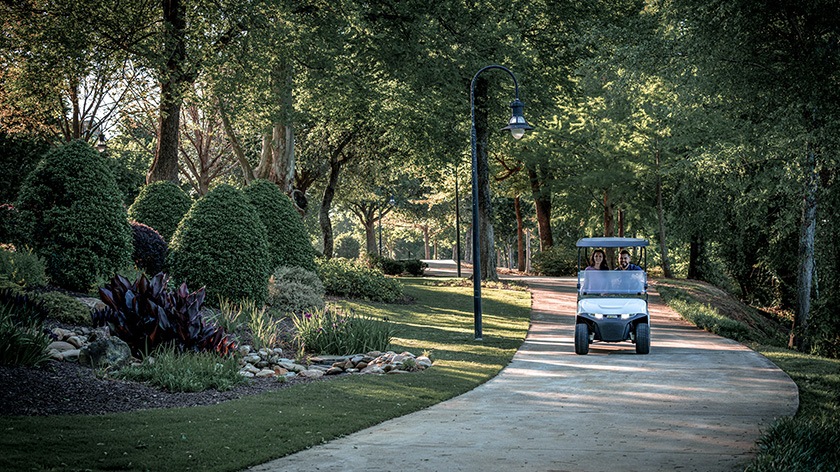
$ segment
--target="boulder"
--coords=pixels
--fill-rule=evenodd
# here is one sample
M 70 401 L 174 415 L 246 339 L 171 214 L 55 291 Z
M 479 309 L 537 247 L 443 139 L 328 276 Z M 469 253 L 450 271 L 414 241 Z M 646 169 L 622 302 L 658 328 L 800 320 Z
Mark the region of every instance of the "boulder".
M 79 363 L 83 365 L 95 368 L 120 367 L 126 365 L 131 359 L 131 351 L 128 345 L 122 340 L 116 337 L 98 339 L 98 340 L 82 348 L 79 352 Z M 67 356 L 65 352 L 65 360 Z

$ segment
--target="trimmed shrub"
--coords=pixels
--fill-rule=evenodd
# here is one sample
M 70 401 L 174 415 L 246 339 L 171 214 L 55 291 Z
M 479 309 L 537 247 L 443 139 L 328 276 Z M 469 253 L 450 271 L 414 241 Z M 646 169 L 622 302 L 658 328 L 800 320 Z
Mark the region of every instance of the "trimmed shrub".
M 337 238 L 335 246 L 335 252 L 336 256 L 348 259 L 356 259 L 360 256 L 361 245 L 358 240 L 351 235 L 347 234 L 343 234 Z
M 134 201 L 139 194 L 140 190 L 145 184 L 145 175 L 134 171 L 128 168 L 124 163 L 117 159 L 109 157 L 106 161 L 114 176 L 118 188 L 123 196 L 123 204 L 127 206 L 132 205 Z
M 164 270 L 164 266 L 167 252 L 167 244 L 158 232 L 152 228 L 144 224 L 133 221 L 130 222 L 133 232 L 133 250 L 132 258 L 136 266 L 146 272 L 147 274 L 154 275 Z
M 404 265 L 404 270 L 411 275 L 420 277 L 424 275 L 424 269 L 428 267 L 428 264 L 417 259 L 408 259 L 403 261 Z
M 175 183 L 168 181 L 157 181 L 143 187 L 128 210 L 128 219 L 147 225 L 154 229 L 165 239 L 169 243 L 181 220 L 190 209 L 193 203 L 189 196 Z
M 251 183 L 243 189 L 244 195 L 255 208 L 257 213 L 267 232 L 267 240 L 271 267 L 290 266 L 300 267 L 310 271 L 315 271 L 314 251 L 307 235 L 300 215 L 295 209 L 290 199 L 272 182 L 262 179 Z
M 131 252 L 131 230 L 126 219 L 120 192 L 108 167 L 100 153 L 85 143 L 77 140 L 47 153 L 22 186 L 18 208 L 24 236 L 38 254 L 44 257 L 47 265 L 47 274 L 52 282 L 60 286 L 79 291 L 88 291 L 97 279 L 129 264 Z
M 250 298 L 261 305 L 266 299 L 270 268 L 265 229 L 254 208 L 239 190 L 229 185 L 224 184 L 216 187 L 195 203 L 179 225 L 170 244 L 167 266 L 176 282 L 187 282 L 193 286 L 204 286 L 209 300 L 217 300 L 221 297 L 237 303 Z
M 70 296 L 57 292 L 47 292 L 38 297 L 52 318 L 61 322 L 75 325 L 88 326 L 92 325 L 91 311 L 84 303 Z
M 396 276 L 402 274 L 405 270 L 405 265 L 403 261 L 382 257 L 379 261 L 383 272 L 388 275 Z
M 571 276 L 576 274 L 577 270 L 577 255 L 570 250 L 558 246 L 539 252 L 533 256 L 533 266 L 535 271 L 539 274 L 549 276 Z
M 345 259 L 335 258 L 328 260 L 318 260 L 318 274 L 324 285 L 327 294 L 360 299 L 376 301 L 393 302 L 403 297 L 402 286 L 398 280 L 387 278 L 379 271 Z
M 297 267 L 279 267 L 270 278 L 267 303 L 273 312 L 286 313 L 302 313 L 316 308 L 324 309 L 324 301 L 325 289 L 320 279 L 316 273 Z
M 23 182 L 36 166 L 43 155 L 50 150 L 50 145 L 43 139 L 39 137 L 18 134 L 10 135 L 4 131 L 0 131 L 0 166 L 3 170 L 0 174 L 0 203 L 7 203 L 15 200 Z
M 24 251 L 11 252 L 4 249 L 0 249 L 0 275 L 6 276 L 10 280 L 20 285 L 28 288 L 41 287 L 47 284 L 46 267 L 42 258 L 34 254 L 32 250 L 28 248 Z

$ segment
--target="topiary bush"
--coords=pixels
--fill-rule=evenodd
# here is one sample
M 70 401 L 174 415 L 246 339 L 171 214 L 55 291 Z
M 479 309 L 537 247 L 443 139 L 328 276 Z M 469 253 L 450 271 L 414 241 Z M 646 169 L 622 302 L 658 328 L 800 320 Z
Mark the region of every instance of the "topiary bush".
M 286 313 L 301 313 L 315 309 L 324 309 L 324 301 L 325 289 L 320 279 L 316 273 L 299 267 L 280 267 L 274 273 L 269 281 L 267 304 L 273 312 Z
M 360 257 L 361 245 L 358 240 L 349 234 L 343 234 L 336 239 L 335 246 L 335 252 L 336 256 L 348 259 L 356 259 Z
M 133 221 L 130 222 L 133 232 L 133 250 L 132 258 L 136 266 L 148 274 L 154 275 L 164 270 L 164 266 L 168 247 L 166 243 L 159 233 L 152 228 L 144 224 Z
M 12 252 L 5 249 L 0 249 L 0 275 L 4 276 L 15 283 L 28 288 L 41 287 L 47 284 L 46 269 L 44 261 L 30 249 Z
M 272 268 L 283 266 L 300 267 L 310 271 L 315 271 L 314 251 L 307 235 L 300 215 L 295 209 L 290 199 L 272 182 L 262 179 L 251 183 L 243 189 L 244 195 L 255 208 L 260 219 L 267 231 L 267 241 L 271 259 L 270 264 Z
M 428 264 L 417 259 L 407 259 L 403 261 L 404 266 L 404 270 L 413 276 L 422 277 L 424 274 L 424 269 L 428 267 Z
M 576 274 L 577 270 L 577 254 L 574 252 L 561 247 L 553 247 L 540 252 L 534 255 L 532 260 L 534 270 L 539 274 L 549 276 L 571 276 Z
M 379 261 L 381 267 L 384 274 L 389 275 L 396 276 L 402 274 L 405 270 L 405 265 L 403 261 L 391 259 L 386 257 L 382 257 Z
M 193 203 L 189 196 L 175 183 L 168 181 L 157 181 L 143 187 L 128 210 L 128 219 L 147 225 L 156 230 L 167 242 L 171 241 L 172 237 L 184 215 L 189 211 Z
M 387 278 L 379 271 L 345 259 L 335 258 L 328 260 L 318 260 L 318 274 L 324 285 L 327 294 L 346 297 L 376 301 L 393 302 L 403 297 L 402 286 L 396 279 Z
M 77 140 L 48 152 L 24 183 L 20 191 L 18 208 L 23 235 L 36 252 L 44 258 L 47 265 L 47 275 L 54 284 L 77 291 L 88 291 L 97 279 L 129 264 L 131 252 L 131 229 L 126 219 L 120 192 L 108 167 L 100 153 L 84 142 Z
M 177 283 L 186 282 L 193 286 L 205 286 L 209 300 L 217 300 L 221 297 L 234 302 L 251 299 L 261 305 L 265 302 L 270 272 L 270 258 L 266 240 L 266 232 L 254 208 L 239 190 L 229 185 L 224 184 L 216 187 L 195 203 L 179 225 L 172 239 L 166 264 Z

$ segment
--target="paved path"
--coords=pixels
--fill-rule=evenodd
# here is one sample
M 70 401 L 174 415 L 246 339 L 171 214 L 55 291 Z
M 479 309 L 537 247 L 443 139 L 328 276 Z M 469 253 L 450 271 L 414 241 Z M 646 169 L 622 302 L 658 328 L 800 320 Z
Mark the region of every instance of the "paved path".
M 657 294 L 651 295 L 652 343 L 650 355 L 636 355 L 633 344 L 593 344 L 587 357 L 573 354 L 574 279 L 528 277 L 533 294 L 532 323 L 527 338 L 510 363 L 497 377 L 468 393 L 415 413 L 397 418 L 349 436 L 254 468 L 259 471 L 478 471 L 727 471 L 750 458 L 750 451 L 763 427 L 777 417 L 794 414 L 798 405 L 798 390 L 788 376 L 765 358 L 739 344 L 691 327 L 661 303 Z

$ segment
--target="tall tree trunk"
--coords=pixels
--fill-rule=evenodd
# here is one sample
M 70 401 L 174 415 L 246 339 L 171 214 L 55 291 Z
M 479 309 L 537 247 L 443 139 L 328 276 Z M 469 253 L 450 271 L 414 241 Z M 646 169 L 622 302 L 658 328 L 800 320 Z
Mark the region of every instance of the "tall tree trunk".
M 319 221 L 323 238 L 323 251 L 324 255 L 327 259 L 331 259 L 333 255 L 334 245 L 334 241 L 331 221 L 329 213 L 335 195 L 342 163 L 339 159 L 331 159 L 330 164 L 330 172 L 327 185 L 325 188 L 319 213 Z
M 178 157 L 180 126 L 180 113 L 182 102 L 181 96 L 185 85 L 190 81 L 185 72 L 182 63 L 186 57 L 186 47 L 185 38 L 186 20 L 183 6 L 181 0 L 162 0 L 164 25 L 167 31 L 164 41 L 164 49 L 169 56 L 162 74 L 160 103 L 159 107 L 160 113 L 158 125 L 158 137 L 154 159 L 146 179 L 148 183 L 157 181 L 168 180 L 178 184 Z
M 689 264 L 687 278 L 698 280 L 702 280 L 702 274 L 701 267 L 705 242 L 700 234 L 695 234 L 691 236 L 689 256 Z
M 366 242 L 366 250 L 368 254 L 378 254 L 379 250 L 377 242 L 375 225 L 376 226 L 377 219 L 372 219 L 364 223 Z
M 531 190 L 535 205 L 540 241 L 540 249 L 543 251 L 553 247 L 553 237 L 550 222 L 552 209 L 551 196 L 550 192 L 546 191 L 539 177 L 536 165 L 530 164 L 526 164 Z
M 217 100 L 218 108 L 227 139 L 230 142 L 242 170 L 246 186 L 255 180 L 255 175 L 246 157 L 234 130 L 230 122 L 221 100 Z
M 523 229 L 523 223 L 520 204 L 520 198 L 518 193 L 515 198 L 515 210 L 517 222 L 517 269 L 520 271 L 524 271 L 525 265 L 524 240 Z
M 657 147 L 655 155 L 656 159 L 656 165 L 657 179 L 656 184 L 657 212 L 659 227 L 659 233 L 661 257 L 663 270 L 663 275 L 668 278 L 674 278 L 671 271 L 668 257 L 667 240 L 665 230 L 663 203 L 662 194 L 662 183 L 660 167 L 661 161 L 661 154 L 658 148 L 658 139 L 657 141 Z
M 795 347 L 801 351 L 806 353 L 810 351 L 810 343 L 806 333 L 808 326 L 814 264 L 814 248 L 816 224 L 818 176 L 814 146 L 809 143 L 806 170 L 806 185 L 803 203 L 803 213 L 800 236 L 798 260 L 796 317 L 794 321 L 794 328 L 791 332 L 789 347 Z
M 604 237 L 610 237 L 614 236 L 615 232 L 614 212 L 613 205 L 609 198 L 609 194 L 607 190 L 604 190 L 603 198 L 604 218 Z M 606 248 L 607 261 L 610 267 L 614 268 L 616 266 L 615 261 L 615 248 Z
M 273 80 L 281 90 L 277 90 L 278 95 L 282 96 L 281 105 L 283 121 L 274 125 L 273 142 L 272 179 L 280 188 L 283 192 L 288 194 L 293 190 L 294 184 L 295 157 L 294 148 L 295 140 L 294 135 L 292 89 L 292 67 L 287 63 L 275 68 Z
M 475 85 L 475 119 L 478 184 L 477 188 L 478 200 L 479 241 L 481 280 L 498 281 L 496 252 L 494 242 L 494 233 L 492 221 L 492 208 L 489 184 L 488 143 L 487 80 L 478 78 Z
M 422 225 L 422 229 L 424 237 L 424 251 L 425 259 L 430 259 L 430 231 L 428 225 Z

